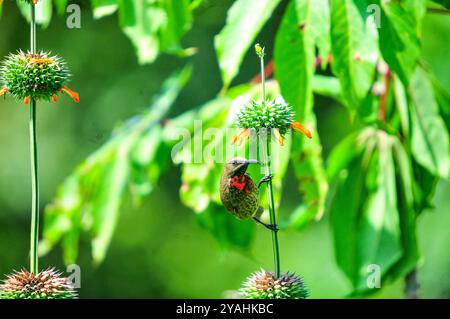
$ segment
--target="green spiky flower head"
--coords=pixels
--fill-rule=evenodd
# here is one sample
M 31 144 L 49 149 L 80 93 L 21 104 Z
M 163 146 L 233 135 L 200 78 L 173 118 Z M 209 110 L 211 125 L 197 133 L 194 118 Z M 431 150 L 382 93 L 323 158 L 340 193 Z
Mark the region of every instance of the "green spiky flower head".
M 55 99 L 56 94 L 63 89 L 64 85 L 68 80 L 70 75 L 68 69 L 64 60 L 57 56 L 45 52 L 41 52 L 34 54 L 27 52 L 19 51 L 18 53 L 9 55 L 3 62 L 0 67 L 0 78 L 4 91 L 11 94 L 19 100 L 31 99 L 46 100 Z
M 268 100 L 261 103 L 261 104 L 253 100 L 240 109 L 239 113 L 237 115 L 237 119 L 236 124 L 241 128 L 250 128 L 255 129 L 257 134 L 261 128 L 272 129 L 277 129 L 283 137 L 291 127 L 291 125 L 294 121 L 295 114 L 294 113 L 291 106 L 283 102 L 278 102 L 275 100 Z
M 7 276 L 7 278 L 0 286 L 0 299 L 73 299 L 77 298 L 77 294 L 73 288 L 68 282 L 66 278 L 62 277 L 60 272 L 59 272 L 54 269 L 48 269 L 41 272 L 36 275 L 25 270 L 19 271 Z
M 241 294 L 247 299 L 305 299 L 308 295 L 308 291 L 305 286 L 301 277 L 289 272 L 283 274 L 278 278 L 275 277 L 274 273 L 261 269 L 261 270 L 251 275 L 246 281 L 243 288 L 240 289 Z

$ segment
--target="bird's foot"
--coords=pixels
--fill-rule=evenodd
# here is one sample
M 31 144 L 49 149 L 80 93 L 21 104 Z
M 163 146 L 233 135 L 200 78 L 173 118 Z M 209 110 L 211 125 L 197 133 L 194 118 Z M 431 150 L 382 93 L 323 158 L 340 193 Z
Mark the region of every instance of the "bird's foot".
M 263 183 L 267 183 L 271 181 L 273 177 L 272 173 L 271 175 L 264 176 L 259 182 L 258 184 L 258 188 L 260 188 Z
M 279 227 L 277 225 L 269 224 L 265 223 L 258 218 L 259 217 L 254 217 L 253 219 L 258 223 L 262 225 L 268 229 L 272 231 L 278 232 L 279 231 Z

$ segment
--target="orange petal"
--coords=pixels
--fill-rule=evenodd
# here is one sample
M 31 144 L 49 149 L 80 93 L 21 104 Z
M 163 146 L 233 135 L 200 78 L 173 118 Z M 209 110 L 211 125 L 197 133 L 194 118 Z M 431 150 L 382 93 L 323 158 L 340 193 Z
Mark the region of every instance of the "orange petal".
M 33 4 L 36 5 L 38 1 L 39 0 L 33 0 Z
M 292 122 L 291 124 L 291 128 L 292 128 L 299 131 L 309 138 L 311 139 L 312 137 L 312 135 L 310 131 L 302 126 L 299 122 Z
M 77 103 L 79 103 L 80 99 L 79 101 L 79 94 L 73 91 L 66 86 L 63 86 L 60 90 L 70 95 L 73 100 Z
M 56 103 L 58 99 L 58 98 L 57 94 L 53 94 L 52 99 L 54 103 Z
M 53 64 L 55 61 L 53 59 L 47 58 L 43 58 L 37 59 L 31 58 L 30 61 L 31 64 L 45 64 L 43 63 Z
M 244 129 L 241 134 L 240 137 L 240 141 L 239 139 L 238 146 L 239 146 L 247 139 L 248 139 L 251 133 L 249 129 Z
M 281 135 L 278 129 L 274 129 L 273 132 L 274 135 L 276 139 L 278 139 L 279 144 L 282 146 L 284 145 L 284 139 Z
M 237 141 L 237 143 L 239 147 L 245 139 L 250 135 L 249 133 L 250 133 L 248 129 L 241 129 L 238 133 L 238 134 L 233 137 L 231 143 L 231 145 L 235 144 Z M 247 136 L 247 132 L 248 130 L 248 135 Z
M 28 105 L 30 100 L 29 96 L 28 96 L 24 98 L 24 103 Z
M 2 96 L 9 92 L 8 88 L 3 88 L 1 89 L 0 90 L 0 96 Z

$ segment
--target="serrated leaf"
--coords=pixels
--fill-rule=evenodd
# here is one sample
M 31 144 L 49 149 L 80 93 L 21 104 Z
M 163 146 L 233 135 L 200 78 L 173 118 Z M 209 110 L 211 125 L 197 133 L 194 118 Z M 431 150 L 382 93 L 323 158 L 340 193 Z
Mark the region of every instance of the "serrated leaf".
M 328 158 L 327 163 L 327 174 L 330 182 L 333 182 L 346 167 L 358 157 L 360 156 L 363 151 L 368 139 L 374 135 L 374 129 L 369 127 L 360 132 L 356 132 L 351 134 L 343 139 L 338 145 L 334 147 Z
M 340 80 L 343 98 L 350 109 L 354 110 L 358 107 L 361 100 L 365 97 L 371 86 L 373 81 L 375 68 L 375 63 L 378 57 L 378 49 L 376 43 L 377 33 L 373 23 L 368 22 L 367 3 L 363 0 L 335 0 L 331 2 L 331 43 L 333 58 L 332 68 L 334 73 Z
M 276 36 L 275 49 L 275 74 L 280 85 L 280 89 L 283 96 L 288 103 L 292 105 L 299 119 L 303 119 L 308 116 L 312 108 L 312 79 L 314 72 L 314 55 L 315 53 L 312 17 L 312 1 L 308 0 L 296 0 L 291 2 L 287 8 Z
M 396 170 L 398 175 L 397 180 L 397 194 L 398 206 L 401 234 L 401 240 L 403 253 L 401 258 L 393 267 L 387 275 L 393 279 L 405 276 L 408 273 L 416 266 L 419 259 L 419 254 L 416 235 L 416 213 L 414 209 L 414 197 L 413 188 L 414 178 L 409 156 L 403 146 L 398 139 L 394 139 L 393 144 L 393 153 L 396 166 Z
M 410 78 L 414 71 L 420 52 L 420 45 L 419 38 L 421 25 L 421 21 L 425 12 L 426 0 L 406 0 L 402 2 L 390 1 L 380 1 L 381 13 L 381 25 L 379 29 L 379 46 L 384 59 L 400 78 L 405 85 L 408 85 Z
M 398 208 L 396 179 L 392 149 L 392 138 L 382 131 L 376 131 L 369 138 L 365 138 L 364 153 L 358 155 L 343 168 L 344 174 L 339 174 L 335 193 L 330 204 L 330 210 L 335 243 L 335 250 L 337 263 L 351 281 L 356 294 L 367 291 L 367 266 L 374 264 L 379 266 L 383 279 L 402 257 L 401 236 Z
M 115 227 L 120 214 L 120 210 L 127 186 L 137 178 L 133 165 L 137 164 L 150 170 L 155 161 L 162 169 L 166 165 L 163 161 L 170 161 L 168 157 L 156 157 L 160 155 L 149 147 L 146 134 L 155 127 L 159 127 L 162 119 L 169 111 L 171 106 L 190 77 L 191 70 L 188 66 L 180 72 L 175 72 L 165 82 L 159 96 L 154 99 L 152 105 L 147 112 L 131 119 L 124 125 L 117 128 L 110 140 L 78 166 L 72 175 L 68 177 L 60 188 L 53 202 L 46 207 L 44 225 L 44 238 L 41 245 L 41 253 L 46 253 L 61 240 L 66 262 L 73 262 L 76 258 L 80 233 L 81 229 L 92 232 L 93 258 L 96 263 L 102 262 L 112 238 Z M 145 169 L 143 174 L 140 170 L 140 178 L 149 178 Z M 151 175 L 151 182 L 155 182 L 159 175 Z M 163 138 L 161 134 L 152 136 L 156 139 Z M 154 141 L 153 145 L 159 145 L 161 141 Z M 136 149 L 140 150 L 138 154 L 132 152 Z M 145 142 L 143 146 L 143 136 Z
M 139 63 L 143 64 L 153 62 L 157 57 L 160 51 L 172 53 L 178 53 L 182 50 L 179 42 L 184 34 L 191 26 L 192 22 L 190 8 L 187 0 L 177 0 L 175 5 L 175 0 L 153 1 L 118 0 L 119 16 L 122 29 L 132 42 L 138 56 Z
M 444 178 L 448 176 L 450 168 L 450 162 L 449 135 L 444 123 L 439 113 L 439 109 L 433 94 L 433 88 L 426 75 L 420 68 L 417 68 L 411 80 L 411 84 L 409 88 L 409 94 L 411 98 L 412 128 L 411 147 L 412 153 L 417 162 L 426 168 L 433 174 L 438 175 Z
M 227 14 L 227 18 L 225 26 L 215 38 L 214 41 L 224 86 L 228 88 L 231 82 L 238 72 L 245 54 L 252 45 L 255 38 L 270 16 L 281 0 L 238 0 L 233 3 Z
M 302 137 L 294 136 L 293 149 L 291 154 L 291 158 L 295 174 L 299 183 L 299 189 L 302 196 L 302 204 L 296 210 L 290 218 L 290 224 L 297 229 L 301 229 L 309 222 L 313 220 L 319 220 L 323 215 L 325 207 L 325 202 L 328 190 L 328 184 L 322 158 L 322 148 L 317 130 L 316 118 L 312 113 L 305 123 L 306 127 L 310 128 L 313 133 L 313 137 L 310 141 Z
M 185 33 L 192 27 L 192 16 L 190 10 L 190 0 L 167 0 L 163 2 L 163 6 L 166 13 L 166 23 L 161 31 L 160 45 L 163 51 L 172 53 L 176 53 L 182 51 L 180 40 Z
M 321 64 L 323 69 L 328 63 L 329 55 L 331 50 L 330 27 L 330 5 L 328 0 L 311 0 L 312 7 L 311 18 L 311 26 L 315 44 L 318 48 L 318 55 L 321 59 Z
M 125 191 L 129 175 L 130 166 L 127 158 L 132 144 L 132 140 L 127 143 L 121 145 L 117 151 L 117 155 L 112 160 L 104 169 L 99 187 L 92 204 L 92 210 L 91 212 L 93 221 L 92 230 L 93 235 L 92 244 L 92 253 L 94 262 L 98 264 L 102 262 L 105 256 L 113 235 L 114 230 L 117 224 L 123 195 Z

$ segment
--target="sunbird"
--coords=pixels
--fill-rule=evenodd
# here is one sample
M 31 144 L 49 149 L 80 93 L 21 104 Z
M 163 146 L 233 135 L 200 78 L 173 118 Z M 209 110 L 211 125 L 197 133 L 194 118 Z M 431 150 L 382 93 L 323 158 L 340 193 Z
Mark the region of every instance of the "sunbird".
M 259 164 L 259 160 L 248 160 L 244 158 L 233 158 L 227 162 L 223 170 L 220 183 L 220 192 L 221 200 L 225 208 L 232 214 L 239 219 L 253 219 L 267 228 L 271 230 L 278 230 L 277 226 L 263 223 L 260 218 L 264 211 L 264 209 L 260 203 L 260 198 L 259 189 L 262 184 L 270 181 L 272 177 L 268 176 L 263 177 L 257 185 L 254 182 L 250 175 L 246 173 L 247 169 L 250 164 Z

